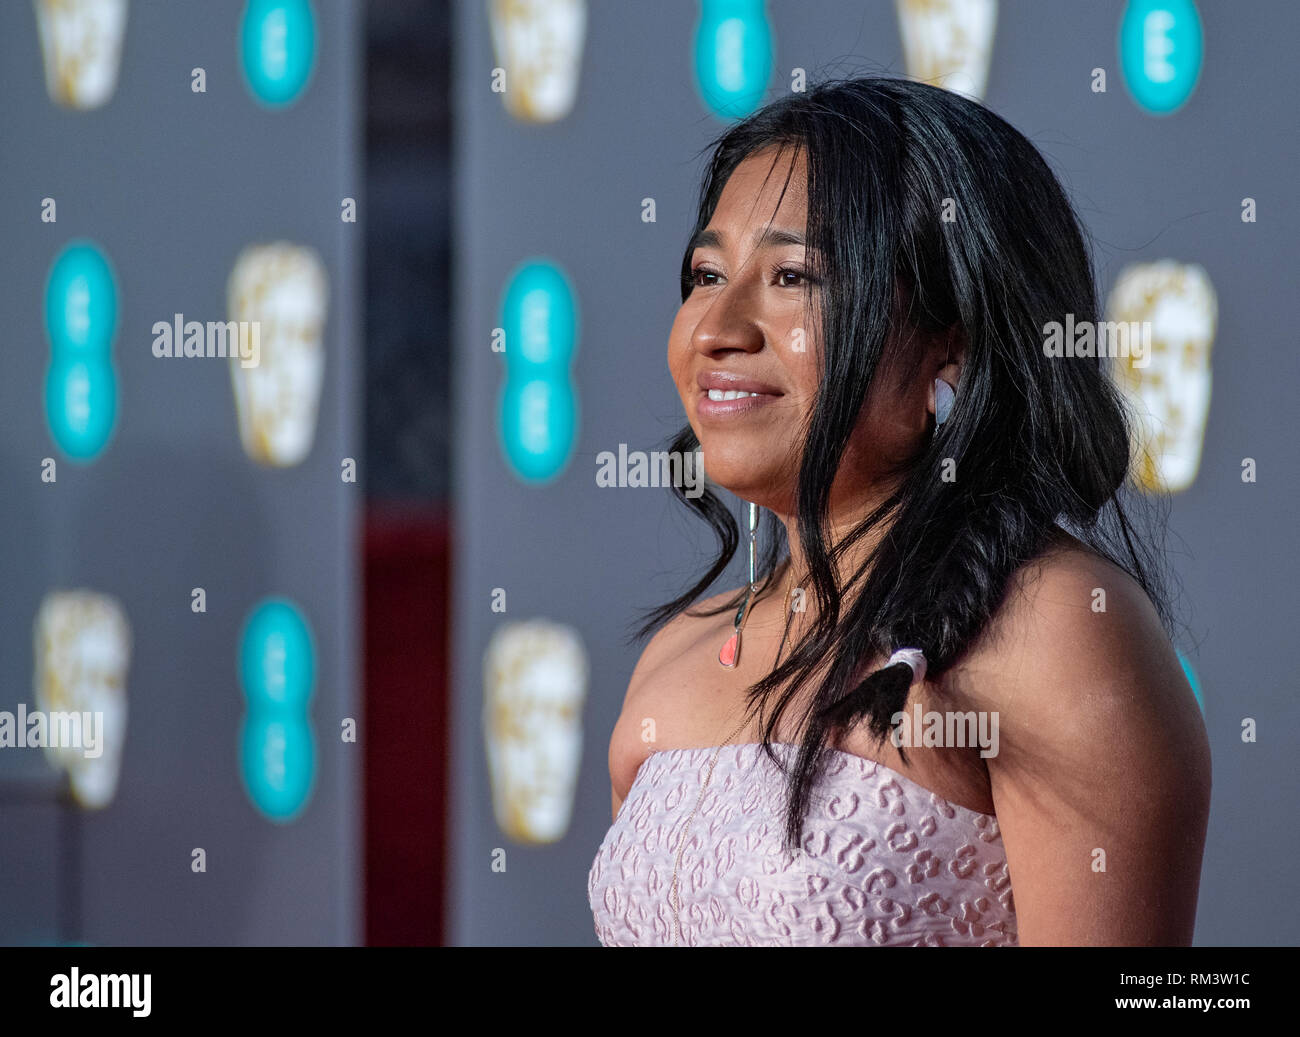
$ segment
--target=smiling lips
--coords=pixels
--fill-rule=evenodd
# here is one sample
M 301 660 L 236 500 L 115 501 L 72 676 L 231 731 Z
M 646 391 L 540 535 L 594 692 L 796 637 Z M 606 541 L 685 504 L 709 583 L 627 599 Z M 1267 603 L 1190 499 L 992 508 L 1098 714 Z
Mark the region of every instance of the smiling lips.
M 729 372 L 715 371 L 702 373 L 697 378 L 697 384 L 702 392 L 697 402 L 697 412 L 701 418 L 718 418 L 746 414 L 771 402 L 783 395 L 777 388 Z

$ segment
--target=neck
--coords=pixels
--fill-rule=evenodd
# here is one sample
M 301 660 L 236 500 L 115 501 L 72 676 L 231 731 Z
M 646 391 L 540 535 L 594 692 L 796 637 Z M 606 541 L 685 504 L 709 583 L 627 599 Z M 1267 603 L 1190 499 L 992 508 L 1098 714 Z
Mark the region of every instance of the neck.
M 846 540 L 852 530 L 885 501 L 892 490 L 881 490 L 860 496 L 853 502 L 833 508 L 824 538 L 827 550 L 831 551 Z M 849 581 L 865 564 L 888 530 L 890 524 L 888 520 L 874 528 L 837 556 L 832 555 L 831 564 L 837 587 L 843 591 Z M 782 591 L 788 591 L 793 587 L 802 587 L 809 596 L 811 589 L 805 555 L 799 536 L 798 515 L 777 513 L 777 517 L 785 525 L 790 554 L 785 573 L 780 574 Z

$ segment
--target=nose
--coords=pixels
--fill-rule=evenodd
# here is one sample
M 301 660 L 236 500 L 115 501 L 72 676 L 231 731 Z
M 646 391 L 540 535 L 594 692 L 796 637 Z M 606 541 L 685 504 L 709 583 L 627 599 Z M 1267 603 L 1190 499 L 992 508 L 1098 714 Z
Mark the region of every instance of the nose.
M 731 282 L 715 290 L 709 305 L 694 329 L 691 339 L 692 348 L 700 354 L 711 357 L 729 351 L 756 352 L 762 348 L 764 341 L 762 330 L 756 320 L 756 306 L 755 289 L 747 280 Z

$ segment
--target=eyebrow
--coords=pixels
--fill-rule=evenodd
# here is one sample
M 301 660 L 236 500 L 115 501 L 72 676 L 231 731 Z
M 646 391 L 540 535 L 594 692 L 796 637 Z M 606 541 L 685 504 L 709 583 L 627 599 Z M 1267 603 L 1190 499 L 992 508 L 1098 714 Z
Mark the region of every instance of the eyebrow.
M 756 251 L 765 247 L 793 246 L 808 246 L 804 234 L 793 231 L 774 228 L 769 226 L 754 234 L 753 244 Z M 722 248 L 724 237 L 719 231 L 705 229 L 696 234 L 689 244 L 689 252 L 699 248 Z

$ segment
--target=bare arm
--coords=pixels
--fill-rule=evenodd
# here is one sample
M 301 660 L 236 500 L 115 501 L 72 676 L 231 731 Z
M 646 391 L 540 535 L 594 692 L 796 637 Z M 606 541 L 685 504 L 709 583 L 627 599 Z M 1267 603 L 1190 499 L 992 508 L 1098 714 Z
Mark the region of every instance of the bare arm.
M 998 820 L 1006 847 L 1022 945 L 1188 945 L 1192 940 L 1211 785 L 1209 746 L 1202 718 L 1176 656 L 1149 602 L 1134 583 L 1107 564 L 1075 557 L 1047 570 L 1012 607 L 997 654 L 997 689 L 987 699 L 999 713 L 1000 753 L 987 761 Z M 1096 587 L 1106 590 L 1106 612 L 1093 611 Z

